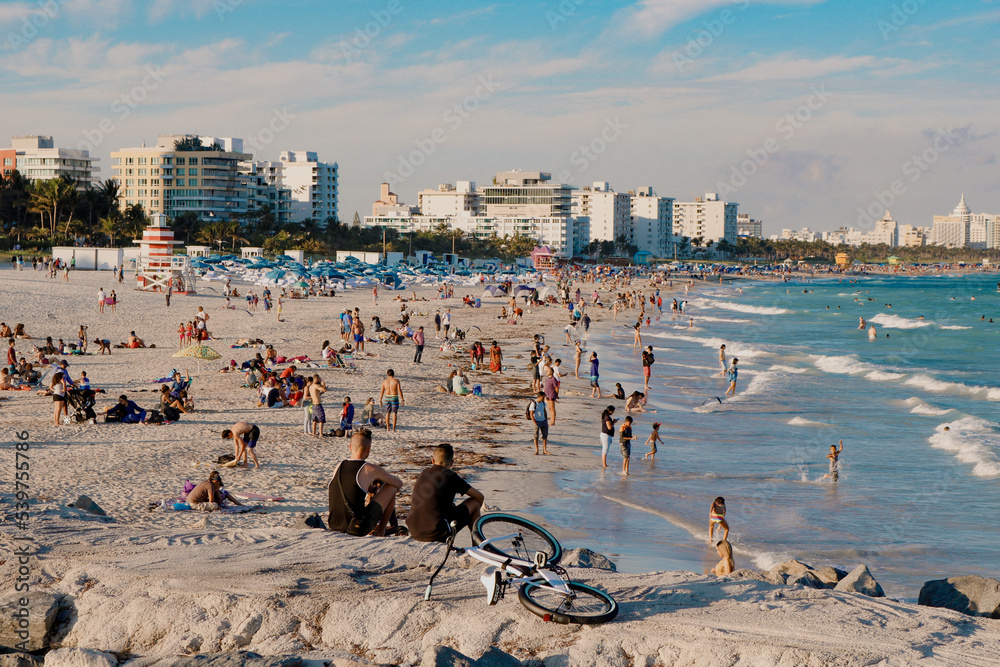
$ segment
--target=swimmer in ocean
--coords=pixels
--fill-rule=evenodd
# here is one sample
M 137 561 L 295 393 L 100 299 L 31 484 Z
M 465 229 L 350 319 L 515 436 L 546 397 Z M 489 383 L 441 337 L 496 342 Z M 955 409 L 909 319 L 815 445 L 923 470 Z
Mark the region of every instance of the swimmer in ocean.
M 876 329 L 874 325 L 871 325 L 868 331 L 868 334 L 869 340 L 874 341 L 877 337 L 877 333 Z
M 830 478 L 835 482 L 837 482 L 839 478 L 839 457 L 842 452 L 844 447 L 842 438 L 839 442 L 839 449 L 834 445 L 830 445 L 830 453 L 825 457 L 830 460 L 829 465 L 829 473 L 825 474 L 822 479 Z
M 858 329 L 863 330 L 867 328 L 867 323 L 863 317 L 858 318 L 860 321 Z

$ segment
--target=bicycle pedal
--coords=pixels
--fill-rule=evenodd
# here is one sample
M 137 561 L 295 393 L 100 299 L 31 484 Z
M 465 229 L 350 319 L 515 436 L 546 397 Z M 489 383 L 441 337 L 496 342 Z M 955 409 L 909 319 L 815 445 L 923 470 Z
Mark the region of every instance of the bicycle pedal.
M 502 576 L 499 570 L 492 568 L 482 575 L 480 579 L 486 589 L 487 603 L 490 606 L 496 605 L 503 594 Z

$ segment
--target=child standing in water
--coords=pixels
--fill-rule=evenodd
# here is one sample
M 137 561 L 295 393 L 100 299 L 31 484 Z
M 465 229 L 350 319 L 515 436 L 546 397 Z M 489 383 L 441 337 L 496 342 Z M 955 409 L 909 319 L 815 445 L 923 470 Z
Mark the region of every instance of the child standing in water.
M 728 542 L 729 527 L 725 518 L 726 510 L 725 501 L 723 497 L 717 497 L 713 502 L 710 511 L 710 525 L 709 542 L 711 543 L 714 539 L 715 528 L 717 524 L 724 532 L 722 540 Z
M 659 434 L 659 428 L 661 424 L 655 421 L 652 425 L 652 431 L 645 444 L 650 445 L 650 451 L 644 456 L 644 460 L 646 459 L 655 460 L 655 455 L 657 452 L 657 442 L 664 444 Z
M 839 449 L 834 445 L 830 445 L 830 453 L 825 457 L 830 459 L 829 468 L 829 473 L 824 475 L 822 479 L 830 478 L 835 482 L 837 482 L 839 478 L 839 456 L 842 452 L 844 447 L 843 440 L 839 440 Z
M 629 468 L 631 448 L 631 442 L 634 438 L 632 431 L 632 426 L 633 420 L 630 416 L 625 418 L 624 422 L 620 428 L 620 447 L 623 458 L 623 467 L 622 472 L 625 476 L 629 474 Z

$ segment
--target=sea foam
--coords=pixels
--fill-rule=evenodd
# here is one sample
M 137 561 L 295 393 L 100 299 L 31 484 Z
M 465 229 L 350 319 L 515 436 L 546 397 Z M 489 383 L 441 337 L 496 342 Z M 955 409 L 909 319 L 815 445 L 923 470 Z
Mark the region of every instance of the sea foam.
M 932 447 L 952 452 L 959 461 L 973 465 L 972 474 L 978 477 L 1000 477 L 1000 424 L 975 417 L 969 416 L 947 424 L 941 424 L 928 440 Z M 949 431 L 943 430 L 947 426 Z
M 880 313 L 869 320 L 869 321 L 880 325 L 886 328 L 909 329 L 920 328 L 930 326 L 932 322 L 925 320 L 911 319 L 887 313 Z

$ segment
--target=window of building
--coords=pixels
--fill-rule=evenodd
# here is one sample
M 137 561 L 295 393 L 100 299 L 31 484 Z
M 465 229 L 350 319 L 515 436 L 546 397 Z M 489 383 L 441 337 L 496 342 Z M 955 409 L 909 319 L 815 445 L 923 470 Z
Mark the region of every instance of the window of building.
M 186 169 L 182 168 L 178 168 L 177 170 L 176 168 L 176 174 L 181 176 L 186 175 Z
M 137 164 L 141 165 L 145 165 L 147 162 L 147 158 L 143 157 L 139 157 L 138 160 Z
M 191 165 L 197 165 L 198 163 L 198 158 L 194 157 L 190 157 L 188 163 Z
M 197 186 L 198 184 L 198 180 L 196 179 L 188 179 L 188 185 L 191 186 Z
M 186 163 L 186 158 L 182 157 L 177 157 L 176 160 L 176 164 L 179 165 L 185 165 Z
M 126 179 L 126 184 L 127 186 L 131 185 L 135 185 L 135 179 Z
M 129 157 L 127 158 L 126 159 L 126 164 L 131 165 L 135 164 L 135 158 Z
M 4 166 L 12 166 L 12 158 L 4 158 Z
M 198 169 L 194 168 L 192 168 L 188 170 L 188 174 L 192 176 L 196 176 L 198 173 Z M 192 164 L 194 163 L 192 160 Z

